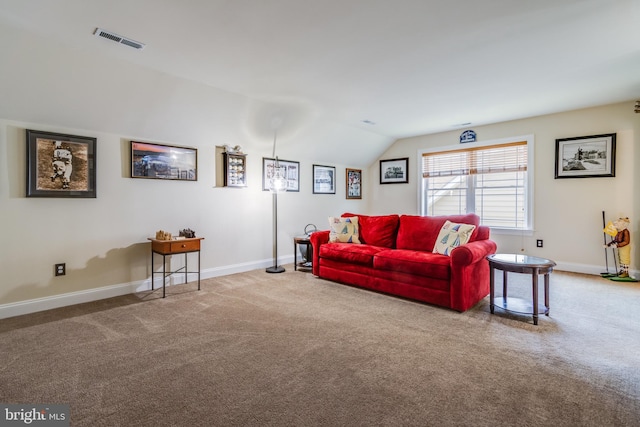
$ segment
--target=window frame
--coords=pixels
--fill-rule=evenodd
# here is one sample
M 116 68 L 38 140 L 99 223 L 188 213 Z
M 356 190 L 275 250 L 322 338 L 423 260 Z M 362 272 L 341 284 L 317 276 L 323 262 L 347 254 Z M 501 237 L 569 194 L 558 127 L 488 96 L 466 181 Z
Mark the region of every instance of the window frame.
M 534 151 L 535 139 L 533 134 L 511 137 L 486 141 L 460 144 L 460 146 L 441 146 L 430 148 L 419 149 L 418 152 L 416 169 L 418 182 L 421 183 L 417 187 L 418 206 L 420 215 L 425 216 L 426 206 L 425 188 L 422 168 L 423 154 L 441 152 L 482 148 L 512 143 L 519 141 L 526 141 L 527 147 L 527 176 L 525 188 L 526 194 L 526 205 L 525 226 L 522 228 L 515 228 L 490 226 L 491 230 L 497 234 L 514 234 L 521 235 L 523 234 L 532 235 L 534 228 L 533 222 L 534 214 L 534 199 L 535 195 L 534 190 Z

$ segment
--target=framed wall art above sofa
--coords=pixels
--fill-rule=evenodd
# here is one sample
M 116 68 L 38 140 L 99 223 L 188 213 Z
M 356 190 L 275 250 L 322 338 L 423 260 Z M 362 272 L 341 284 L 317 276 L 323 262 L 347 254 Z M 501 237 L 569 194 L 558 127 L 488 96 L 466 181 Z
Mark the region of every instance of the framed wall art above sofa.
M 314 163 L 313 168 L 313 194 L 336 194 L 336 168 L 331 166 L 315 165 Z
M 397 159 L 380 160 L 380 184 L 385 184 L 408 183 L 408 166 L 409 158 L 395 158 Z
M 362 170 L 358 169 L 354 169 L 346 168 L 346 199 L 362 199 Z

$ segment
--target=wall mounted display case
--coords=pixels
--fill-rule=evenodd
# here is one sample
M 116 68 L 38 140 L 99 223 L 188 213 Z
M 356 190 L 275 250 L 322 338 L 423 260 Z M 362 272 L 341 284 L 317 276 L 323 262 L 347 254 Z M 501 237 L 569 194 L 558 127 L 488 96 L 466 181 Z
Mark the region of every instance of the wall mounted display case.
M 239 154 L 223 152 L 224 168 L 224 186 L 229 187 L 247 187 L 246 164 L 246 154 Z

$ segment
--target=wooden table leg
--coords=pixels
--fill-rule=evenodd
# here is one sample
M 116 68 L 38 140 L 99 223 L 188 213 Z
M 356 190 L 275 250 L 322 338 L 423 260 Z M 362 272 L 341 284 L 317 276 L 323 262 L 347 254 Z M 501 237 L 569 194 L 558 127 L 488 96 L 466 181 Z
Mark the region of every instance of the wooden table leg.
M 490 267 L 490 311 L 493 315 L 494 311 L 494 305 L 495 289 L 494 291 L 495 286 L 494 285 L 495 271 L 493 267 Z
M 188 272 L 189 274 L 188 267 L 188 253 L 185 253 L 185 282 L 183 283 L 187 284 L 188 282 Z
M 151 278 L 152 278 L 151 289 L 154 290 L 154 253 L 152 249 L 151 254 L 151 263 L 152 267 Z
M 508 288 L 508 284 L 507 286 L 508 278 L 508 272 L 507 270 L 503 270 L 503 307 L 507 308 Z
M 535 273 L 532 273 L 533 301 L 533 321 L 534 325 L 538 325 L 538 276 L 537 272 L 533 272 Z
M 166 255 L 163 255 L 163 283 L 162 281 L 163 289 L 163 298 L 165 298 L 166 294 Z
M 307 243 L 306 254 L 306 263 L 311 265 L 313 256 L 312 253 L 312 248 L 313 250 L 311 243 L 309 243 L 308 245 Z
M 549 316 L 550 307 L 549 306 L 549 279 L 550 281 L 549 272 L 544 275 L 544 300 L 546 310 L 545 311 L 545 316 Z
M 505 269 L 503 272 L 503 297 L 506 301 L 507 297 L 507 273 L 508 273 Z

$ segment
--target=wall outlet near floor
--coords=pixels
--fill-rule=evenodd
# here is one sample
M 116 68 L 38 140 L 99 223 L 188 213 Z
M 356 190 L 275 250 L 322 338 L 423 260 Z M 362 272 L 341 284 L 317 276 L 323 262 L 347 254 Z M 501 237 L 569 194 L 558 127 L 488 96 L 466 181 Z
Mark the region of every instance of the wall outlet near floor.
M 536 245 L 538 248 L 542 248 L 543 246 L 543 240 L 541 239 L 537 239 L 536 244 Z
M 66 264 L 64 263 L 57 263 L 59 264 L 55 264 L 55 276 L 64 276 L 66 273 Z

